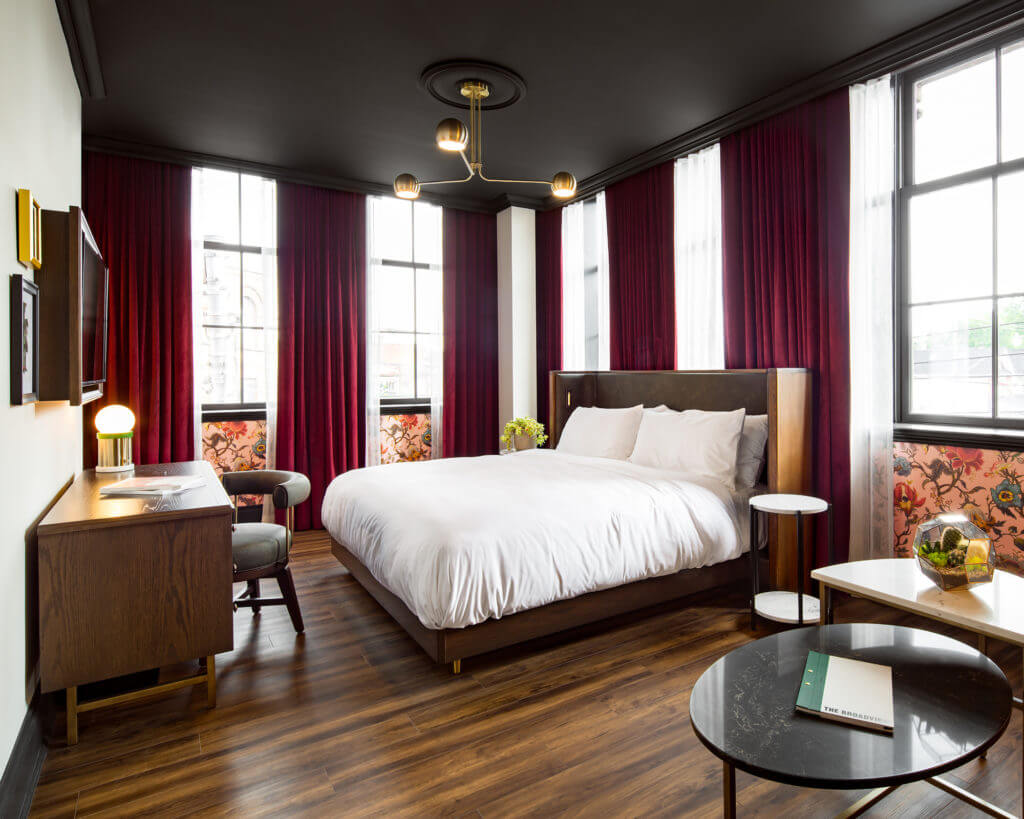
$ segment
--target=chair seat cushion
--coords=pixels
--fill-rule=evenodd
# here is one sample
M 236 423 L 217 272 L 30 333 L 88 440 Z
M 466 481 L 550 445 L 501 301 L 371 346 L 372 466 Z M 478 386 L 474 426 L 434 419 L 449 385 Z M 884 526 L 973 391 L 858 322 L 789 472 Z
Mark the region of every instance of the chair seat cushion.
M 245 572 L 259 569 L 280 567 L 286 564 L 288 555 L 287 544 L 287 529 L 279 525 L 267 523 L 235 523 L 232 535 L 232 553 L 235 572 Z

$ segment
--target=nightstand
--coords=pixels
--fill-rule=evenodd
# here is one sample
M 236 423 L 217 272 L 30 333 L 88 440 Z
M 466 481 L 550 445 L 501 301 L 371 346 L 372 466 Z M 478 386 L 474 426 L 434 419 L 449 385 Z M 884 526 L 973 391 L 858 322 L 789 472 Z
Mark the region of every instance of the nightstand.
M 817 597 L 804 593 L 803 520 L 805 516 L 828 513 L 828 563 L 833 563 L 833 527 L 832 506 L 825 500 L 810 496 L 790 494 L 764 494 L 750 498 L 750 530 L 752 583 L 751 604 L 751 628 L 756 630 L 756 619 L 758 615 L 772 621 L 803 626 L 807 622 L 818 622 L 820 615 L 820 603 Z M 757 513 L 795 516 L 797 533 L 797 592 L 775 591 L 760 592 L 756 544 Z

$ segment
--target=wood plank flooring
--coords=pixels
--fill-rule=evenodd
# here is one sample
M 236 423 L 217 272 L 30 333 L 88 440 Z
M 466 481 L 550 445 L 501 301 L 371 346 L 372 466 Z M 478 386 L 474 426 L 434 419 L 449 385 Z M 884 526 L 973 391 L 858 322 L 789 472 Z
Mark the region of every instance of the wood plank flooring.
M 336 562 L 323 535 L 312 533 L 298 537 L 291 562 L 306 624 L 305 635 L 295 636 L 284 607 L 235 614 L 235 651 L 217 656 L 219 706 L 210 712 L 203 707 L 204 692 L 188 691 L 131 707 L 83 714 L 79 745 L 67 749 L 58 738 L 49 754 L 32 809 L 32 816 L 219 815 L 391 816 L 720 816 L 721 764 L 696 740 L 688 721 L 688 695 L 695 680 L 713 660 L 751 639 L 742 589 L 704 594 L 687 606 L 669 605 L 644 618 L 632 617 L 464 662 L 461 676 L 433 664 Z M 737 772 L 739 811 L 742 816 L 819 817 L 842 811 L 863 792 L 814 791 L 765 782 Z M 950 778 L 1016 814 L 1021 812 L 1021 715 L 1015 712 L 1009 730 L 987 756 L 954 772 Z M 967 806 L 926 784 L 898 789 L 868 816 L 977 816 Z M 937 627 L 857 600 L 838 604 L 838 621 L 868 620 Z M 1021 652 L 990 640 L 989 651 L 1020 691 Z

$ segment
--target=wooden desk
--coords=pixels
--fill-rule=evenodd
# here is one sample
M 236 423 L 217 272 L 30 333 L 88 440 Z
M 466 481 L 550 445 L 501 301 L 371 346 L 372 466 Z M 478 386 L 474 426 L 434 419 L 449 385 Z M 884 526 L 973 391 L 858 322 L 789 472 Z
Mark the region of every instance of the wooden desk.
M 202 461 L 136 467 L 134 476 L 203 475 L 206 485 L 165 497 L 103 498 L 99 488 L 133 473 L 98 474 L 92 469 L 81 473 L 38 526 L 41 691 L 67 690 L 69 745 L 77 742 L 77 713 L 205 682 L 211 708 L 216 702 L 215 653 L 233 649 L 232 604 L 231 503 L 210 465 Z M 77 703 L 77 686 L 197 658 L 206 658 L 205 671 L 196 676 L 101 700 Z

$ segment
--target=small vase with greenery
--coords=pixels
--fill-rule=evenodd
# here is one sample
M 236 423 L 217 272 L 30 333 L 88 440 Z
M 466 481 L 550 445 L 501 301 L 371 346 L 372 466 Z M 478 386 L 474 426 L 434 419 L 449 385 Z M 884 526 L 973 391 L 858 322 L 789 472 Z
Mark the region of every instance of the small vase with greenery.
M 537 446 L 542 446 L 547 440 L 544 425 L 531 417 L 518 417 L 506 423 L 500 441 L 509 449 L 516 451 L 535 448 Z

